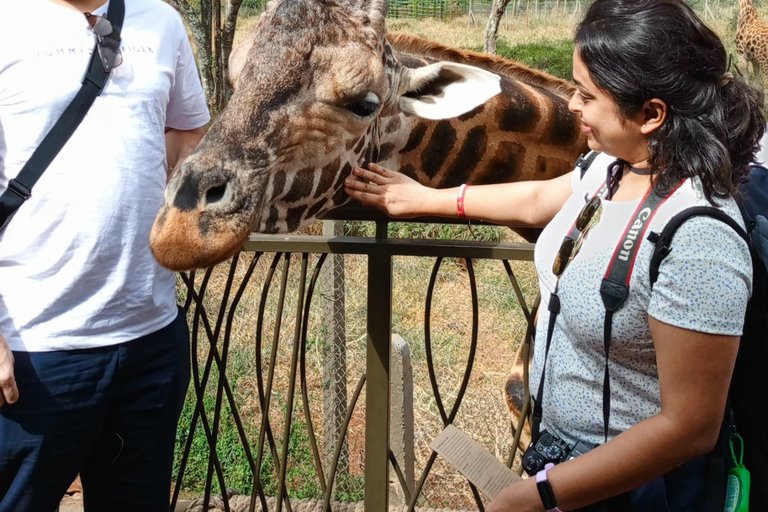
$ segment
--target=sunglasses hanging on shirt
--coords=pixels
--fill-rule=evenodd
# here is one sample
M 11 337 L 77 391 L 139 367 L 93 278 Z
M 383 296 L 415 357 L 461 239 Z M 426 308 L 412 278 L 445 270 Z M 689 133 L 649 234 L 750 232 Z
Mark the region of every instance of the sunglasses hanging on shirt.
M 97 40 L 80 89 L 74 98 L 19 172 L 15 178 L 9 180 L 6 190 L 0 196 L 0 231 L 4 229 L 15 213 L 32 194 L 32 188 L 37 182 L 80 124 L 88 111 L 105 86 L 111 70 L 121 64 L 123 58 L 119 51 L 125 10 L 124 0 L 110 0 L 106 17 L 86 13 L 86 19 Z
M 115 37 L 115 30 L 113 24 L 105 17 L 86 12 L 85 15 L 91 29 L 96 36 L 97 40 L 97 48 L 103 70 L 106 74 L 112 69 L 121 65 L 123 60 L 119 47 L 120 43 L 119 34 Z

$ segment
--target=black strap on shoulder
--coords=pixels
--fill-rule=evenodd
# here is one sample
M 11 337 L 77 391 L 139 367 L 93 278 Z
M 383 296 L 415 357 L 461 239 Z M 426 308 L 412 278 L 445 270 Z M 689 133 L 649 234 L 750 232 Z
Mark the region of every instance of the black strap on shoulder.
M 575 167 L 578 167 L 580 170 L 580 177 L 582 180 L 587 171 L 594 161 L 601 153 L 597 151 L 591 151 L 585 155 L 580 155 L 575 164 Z
M 78 127 L 97 97 L 102 91 L 110 74 L 104 71 L 100 62 L 98 48 L 95 44 L 81 88 L 71 102 L 14 179 L 9 180 L 8 187 L 0 197 L 0 230 L 4 229 L 15 213 L 30 196 L 33 187 Z M 110 0 L 107 16 L 113 27 L 113 33 L 105 37 L 112 39 L 119 48 L 120 34 L 124 18 L 125 8 L 124 0 Z
M 625 303 L 629 295 L 631 275 L 641 242 L 658 208 L 684 183 L 684 179 L 668 194 L 664 196 L 658 194 L 651 186 L 630 219 L 622 235 L 611 259 L 600 287 L 600 295 L 606 311 L 604 323 L 604 345 L 605 361 L 603 391 L 603 408 L 604 438 L 607 443 L 610 417 L 610 392 L 609 357 L 612 338 L 612 330 L 613 316 Z
M 686 209 L 672 217 L 660 233 L 650 233 L 648 239 L 656 245 L 651 258 L 649 277 L 651 288 L 658 279 L 661 262 L 673 251 L 671 244 L 675 234 L 684 222 L 693 217 L 704 216 L 716 219 L 730 226 L 746 243 L 750 246 L 750 236 L 738 223 L 735 219 L 721 210 L 711 206 L 697 206 Z M 722 510 L 725 502 L 725 489 L 726 459 L 728 434 L 734 429 L 734 424 L 732 404 L 729 396 L 721 432 L 715 447 L 708 455 L 709 470 L 707 476 L 708 483 L 706 493 L 707 512 Z M 760 260 L 755 259 L 751 248 L 754 263 Z
M 655 248 L 651 258 L 650 271 L 649 275 L 651 287 L 654 285 L 658 278 L 660 265 L 664 258 L 669 255 L 672 249 L 671 244 L 673 237 L 680 226 L 687 220 L 692 217 L 701 216 L 707 216 L 721 221 L 727 224 L 736 231 L 737 234 L 749 244 L 750 242 L 750 237 L 738 223 L 735 219 L 721 210 L 711 206 L 699 206 L 686 209 L 672 217 L 659 234 L 653 233 L 649 234 L 649 239 L 655 243 Z

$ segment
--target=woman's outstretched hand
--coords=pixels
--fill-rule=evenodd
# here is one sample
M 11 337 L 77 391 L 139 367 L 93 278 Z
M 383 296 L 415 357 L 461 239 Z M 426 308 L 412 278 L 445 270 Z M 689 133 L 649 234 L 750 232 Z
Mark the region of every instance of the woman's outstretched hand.
M 345 191 L 349 196 L 365 205 L 370 205 L 380 209 L 392 217 L 411 217 L 428 213 L 424 208 L 425 200 L 425 194 L 432 190 L 420 184 L 414 180 L 400 173 L 389 170 L 376 164 L 371 163 L 368 170 L 356 167 L 353 171 L 353 175 L 347 178 L 344 185 Z

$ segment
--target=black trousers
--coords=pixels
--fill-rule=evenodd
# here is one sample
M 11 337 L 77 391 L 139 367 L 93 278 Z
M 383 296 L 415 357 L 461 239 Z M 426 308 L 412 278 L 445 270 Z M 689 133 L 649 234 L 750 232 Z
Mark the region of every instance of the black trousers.
M 17 404 L 0 406 L 0 512 L 53 512 L 76 475 L 80 473 L 84 491 L 84 508 L 88 512 L 123 511 L 167 512 L 169 506 L 172 465 L 177 424 L 189 383 L 189 334 L 184 313 L 181 309 L 176 319 L 163 329 L 133 341 L 113 346 L 95 349 L 36 353 L 14 352 L 15 374 L 20 395 Z

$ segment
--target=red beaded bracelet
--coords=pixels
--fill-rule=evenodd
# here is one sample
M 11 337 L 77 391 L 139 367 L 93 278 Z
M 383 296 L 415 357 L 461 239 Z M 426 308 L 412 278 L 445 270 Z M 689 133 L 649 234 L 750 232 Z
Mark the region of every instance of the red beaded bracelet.
M 459 218 L 463 219 L 467 219 L 464 209 L 464 202 L 465 192 L 467 188 L 467 184 L 462 184 L 459 188 L 457 199 L 457 213 Z
M 464 207 L 466 189 L 468 188 L 466 184 L 462 184 L 459 188 L 457 196 L 457 211 L 458 217 L 462 219 L 467 221 L 468 228 L 472 237 L 477 241 L 481 241 L 474 233 L 472 228 L 470 219 L 466 215 Z

